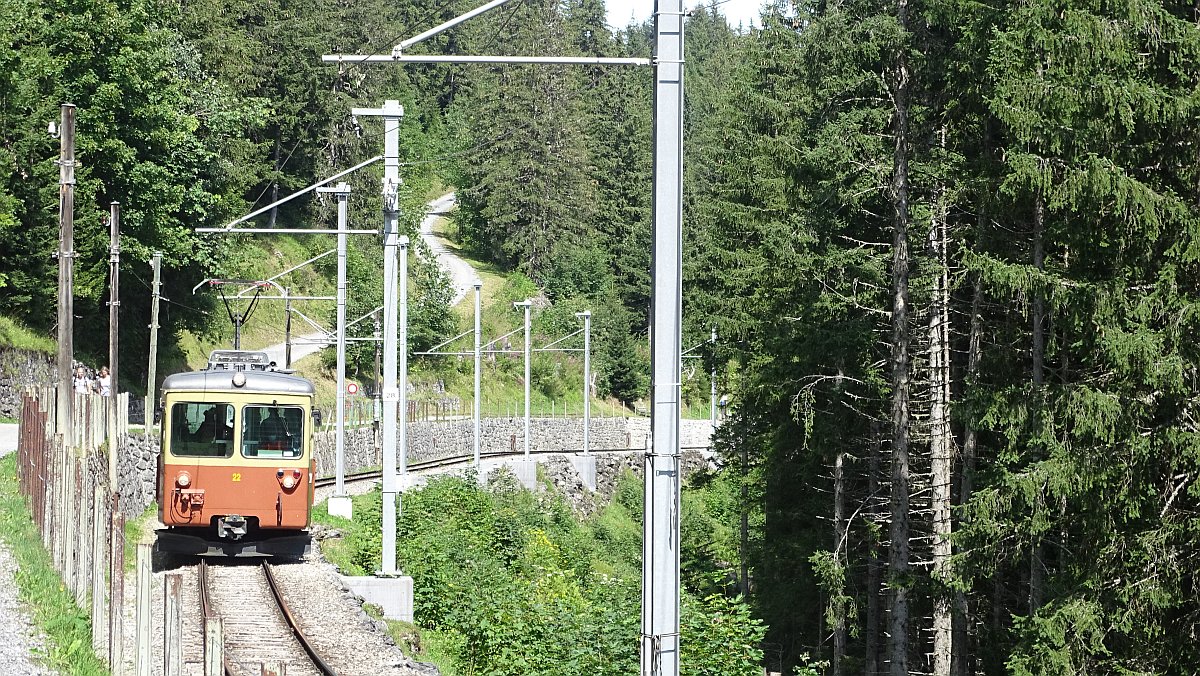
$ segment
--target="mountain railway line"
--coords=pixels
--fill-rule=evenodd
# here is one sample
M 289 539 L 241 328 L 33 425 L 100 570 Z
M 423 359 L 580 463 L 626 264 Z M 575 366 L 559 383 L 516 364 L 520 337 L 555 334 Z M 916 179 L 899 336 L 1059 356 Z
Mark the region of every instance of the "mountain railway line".
M 266 664 L 284 665 L 288 676 L 336 676 L 336 672 L 316 650 L 295 618 L 268 563 L 264 562 L 257 566 L 209 566 L 202 561 L 197 568 L 201 612 L 206 624 L 210 618 L 221 617 L 223 624 L 224 676 L 258 676 Z

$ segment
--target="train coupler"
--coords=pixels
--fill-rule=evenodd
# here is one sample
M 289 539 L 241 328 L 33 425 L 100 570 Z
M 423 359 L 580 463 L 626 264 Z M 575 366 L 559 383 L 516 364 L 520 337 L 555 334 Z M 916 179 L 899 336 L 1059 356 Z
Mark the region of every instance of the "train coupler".
M 238 540 L 247 533 L 247 523 L 245 517 L 238 515 L 226 515 L 217 519 L 217 529 L 218 537 Z

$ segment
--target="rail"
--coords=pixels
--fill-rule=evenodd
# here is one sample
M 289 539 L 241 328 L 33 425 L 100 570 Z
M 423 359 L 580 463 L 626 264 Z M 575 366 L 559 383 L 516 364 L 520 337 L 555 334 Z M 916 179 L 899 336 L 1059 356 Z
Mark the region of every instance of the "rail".
M 295 619 L 279 588 L 269 563 L 263 562 L 262 567 L 276 603 L 296 638 L 310 658 L 314 665 L 326 676 L 336 676 L 336 672 L 319 655 Z
M 337 676 L 337 672 L 321 657 L 297 621 L 282 593 L 269 563 L 263 562 L 261 566 L 269 589 L 276 605 L 294 637 L 307 655 L 313 666 L 324 676 Z M 207 562 L 202 561 L 198 568 L 199 595 L 203 617 L 206 625 L 209 619 L 217 616 L 209 597 L 209 579 Z M 239 671 L 235 669 L 228 652 L 224 651 L 223 666 L 225 676 L 236 676 Z

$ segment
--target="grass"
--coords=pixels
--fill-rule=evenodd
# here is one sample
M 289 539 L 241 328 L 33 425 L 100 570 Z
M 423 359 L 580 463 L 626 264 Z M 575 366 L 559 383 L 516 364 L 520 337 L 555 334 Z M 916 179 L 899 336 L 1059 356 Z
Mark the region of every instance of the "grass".
M 5 416 L 0 416 L 0 424 L 17 424 L 20 422 L 16 419 Z
M 45 650 L 37 655 L 45 664 L 66 674 L 82 676 L 100 676 L 109 674 L 108 670 L 91 651 L 91 626 L 87 613 L 75 605 L 72 594 L 66 589 L 43 546 L 24 500 L 18 490 L 15 453 L 0 459 L 0 536 L 8 546 L 18 566 L 15 581 L 20 599 L 27 607 L 34 624 L 46 637 Z
M 50 354 L 55 354 L 57 350 L 57 343 L 53 340 L 35 333 L 17 321 L 8 317 L 0 316 L 0 347 L 10 347 L 18 349 L 34 351 Z
M 387 619 L 383 617 L 381 608 L 372 604 L 364 604 L 363 609 L 372 619 L 384 621 L 388 633 L 405 654 L 415 661 L 431 663 L 437 666 L 441 676 L 459 676 L 449 649 L 455 639 L 451 633 L 421 628 L 411 623 Z
M 137 545 L 150 533 L 153 527 L 153 522 L 157 519 L 158 513 L 157 503 L 152 502 L 141 515 L 126 521 L 124 531 L 123 564 L 127 572 L 131 572 L 135 569 Z

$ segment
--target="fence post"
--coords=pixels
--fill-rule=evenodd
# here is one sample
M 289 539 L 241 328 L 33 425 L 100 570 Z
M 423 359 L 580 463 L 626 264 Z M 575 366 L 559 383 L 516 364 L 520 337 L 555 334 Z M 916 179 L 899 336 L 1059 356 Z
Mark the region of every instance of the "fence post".
M 204 676 L 224 676 L 223 625 L 223 620 L 220 616 L 205 617 L 205 667 Z
M 137 578 L 136 603 L 136 645 L 135 660 L 137 676 L 151 676 L 151 646 L 151 544 L 139 542 L 137 552 L 136 574 Z
M 106 554 L 109 551 L 106 526 L 108 519 L 102 518 L 105 505 L 103 488 L 97 484 L 93 490 L 92 502 L 93 506 L 92 537 L 91 547 L 93 564 L 91 568 L 91 612 L 93 651 L 101 661 L 107 662 L 108 646 L 106 632 L 108 628 L 107 617 L 107 603 L 105 584 L 105 573 L 109 563 Z
M 124 516 L 119 509 L 119 495 L 115 490 L 111 497 L 110 570 L 109 576 L 110 592 L 109 615 L 109 659 L 110 671 L 116 676 L 123 674 L 124 602 Z
M 76 603 L 81 608 L 85 608 L 90 587 L 91 560 L 93 553 L 90 548 L 92 516 L 92 495 L 88 488 L 90 483 L 87 465 L 87 456 L 76 457 L 78 508 L 77 517 L 74 523 L 76 538 L 77 561 L 75 591 Z
M 181 676 L 182 666 L 182 648 L 180 604 L 180 595 L 182 583 L 182 575 L 177 573 L 165 575 L 164 604 L 164 676 Z

